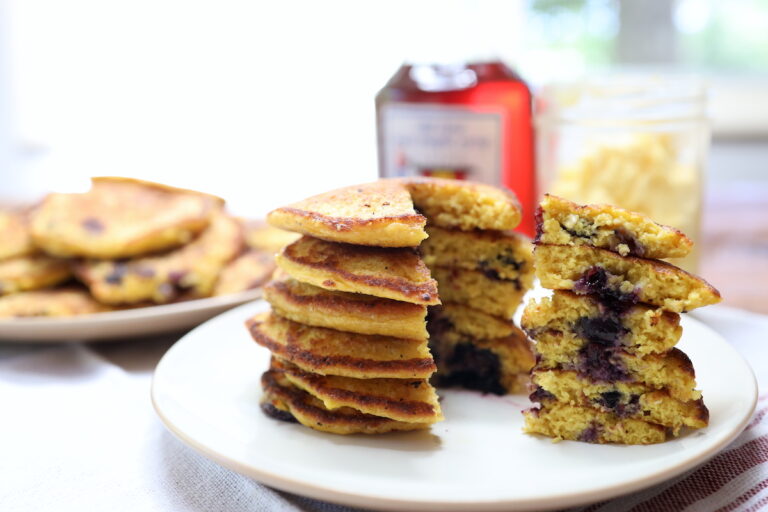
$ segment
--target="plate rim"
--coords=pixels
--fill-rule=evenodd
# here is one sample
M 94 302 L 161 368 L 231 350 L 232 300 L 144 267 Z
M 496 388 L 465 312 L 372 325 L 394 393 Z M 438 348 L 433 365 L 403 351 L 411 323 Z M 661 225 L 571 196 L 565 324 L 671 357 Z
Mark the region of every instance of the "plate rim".
M 715 333 L 736 356 L 748 371 L 751 395 L 748 411 L 731 432 L 698 456 L 667 467 L 653 474 L 628 482 L 614 484 L 596 491 L 583 491 L 551 496 L 544 498 L 538 497 L 515 500 L 461 501 L 437 501 L 433 500 L 411 501 L 368 493 L 364 494 L 348 491 L 341 491 L 312 483 L 297 480 L 246 464 L 222 454 L 189 436 L 169 419 L 158 404 L 156 387 L 158 370 L 166 359 L 187 337 L 193 336 L 196 331 L 225 314 L 234 315 L 236 311 L 247 309 L 266 302 L 262 299 L 231 309 L 204 322 L 180 338 L 160 359 L 151 380 L 150 393 L 152 406 L 164 426 L 178 439 L 206 458 L 237 473 L 279 490 L 342 505 L 380 510 L 442 511 L 471 509 L 477 511 L 524 510 L 552 510 L 595 503 L 642 490 L 679 475 L 690 469 L 705 463 L 736 439 L 743 432 L 754 412 L 758 399 L 758 386 L 754 372 L 749 364 L 727 341 L 719 332 L 697 318 L 690 318 Z

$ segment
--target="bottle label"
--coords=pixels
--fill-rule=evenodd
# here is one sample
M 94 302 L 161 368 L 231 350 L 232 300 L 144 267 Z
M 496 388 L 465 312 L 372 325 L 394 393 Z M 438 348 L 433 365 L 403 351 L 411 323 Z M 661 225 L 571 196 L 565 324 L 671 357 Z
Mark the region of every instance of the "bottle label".
M 388 103 L 380 107 L 380 137 L 379 142 L 380 174 L 385 177 L 414 176 L 429 176 L 468 179 L 497 185 L 501 184 L 502 124 L 502 113 L 488 109 L 469 109 L 461 106 L 434 104 Z

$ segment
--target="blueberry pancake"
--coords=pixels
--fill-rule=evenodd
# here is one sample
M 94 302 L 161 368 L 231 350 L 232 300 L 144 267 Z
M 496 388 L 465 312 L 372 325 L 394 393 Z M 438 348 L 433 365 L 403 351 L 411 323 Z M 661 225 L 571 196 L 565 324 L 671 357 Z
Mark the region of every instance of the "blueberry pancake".
M 383 248 L 328 242 L 315 238 L 305 236 L 284 248 L 277 256 L 276 260 L 279 267 L 296 280 L 326 289 L 367 294 L 372 296 L 386 298 L 419 304 L 431 305 L 439 303 L 436 283 L 431 277 L 428 269 L 421 260 L 415 250 L 408 248 Z
M 253 249 L 249 249 L 227 264 L 220 272 L 213 290 L 215 296 L 241 292 L 261 287 L 268 281 L 275 269 L 274 257 L 272 253 Z
M 80 194 L 49 194 L 31 216 L 31 231 L 34 243 L 52 255 L 108 259 L 126 258 L 169 249 L 187 243 L 208 226 L 212 212 L 224 203 L 221 199 L 204 194 L 134 179 L 102 177 L 92 179 L 92 187 L 88 192 Z
M 519 328 L 509 319 L 492 315 L 473 307 L 451 302 L 443 302 L 441 306 L 429 306 L 428 318 L 430 323 L 448 324 L 451 329 L 470 337 L 479 339 L 500 338 L 510 336 L 518 332 Z
M 524 295 L 532 284 L 533 274 L 522 275 L 515 279 L 503 279 L 489 276 L 481 271 L 456 268 L 435 266 L 431 268 L 432 275 L 437 281 L 441 300 L 462 304 L 505 319 L 511 318 L 518 307 Z
M 569 246 L 540 244 L 535 249 L 536 274 L 545 288 L 571 290 L 578 294 L 592 294 L 598 297 L 607 305 L 618 307 L 639 302 L 650 304 L 672 312 L 681 312 L 720 302 L 720 293 L 704 280 L 668 263 L 629 256 L 625 257 L 611 251 L 587 246 Z
M 615 382 L 609 383 L 587 379 L 573 371 L 547 370 L 540 369 L 532 373 L 532 382 L 536 387 L 531 396 L 531 401 L 550 406 L 555 400 L 562 403 L 591 407 L 604 412 L 615 413 L 618 417 L 640 419 L 664 426 L 672 431 L 672 435 L 677 436 L 683 427 L 702 428 L 707 426 L 709 414 L 700 397 L 687 400 L 676 399 L 666 389 L 654 389 L 639 383 L 627 382 Z
M 478 230 L 464 231 L 427 226 L 429 237 L 418 247 L 425 263 L 431 268 L 435 266 L 450 267 L 481 271 L 491 278 L 511 280 L 533 273 L 532 246 L 527 237 L 510 231 L 500 231 Z
M 404 422 L 423 423 L 434 423 L 443 419 L 435 389 L 424 379 L 406 379 L 376 378 L 364 379 L 327 375 L 320 375 L 306 372 L 288 363 L 273 358 L 271 369 L 281 370 L 290 383 L 320 400 L 327 409 L 332 410 L 342 407 L 348 407 L 364 413 Z
M 66 317 L 108 311 L 113 309 L 94 300 L 86 290 L 73 287 L 37 290 L 16 293 L 0 297 L 0 318 L 47 317 Z
M 279 275 L 264 288 L 264 296 L 275 312 L 286 318 L 308 325 L 325 327 L 353 333 L 381 335 L 424 340 L 427 336 L 426 323 L 426 306 L 350 292 L 333 291 L 297 281 L 284 275 Z
M 415 211 L 409 192 L 400 182 L 393 180 L 381 180 L 376 182 L 334 190 L 269 212 L 268 221 L 274 227 L 307 235 L 328 241 L 382 247 L 416 247 L 427 236 L 424 227 L 426 223 L 425 217 Z
M 132 304 L 145 301 L 164 303 L 181 298 L 194 298 L 211 296 L 221 270 L 241 252 L 243 245 L 242 225 L 236 220 L 219 211 L 213 214 L 210 226 L 193 241 L 182 247 L 160 255 L 132 259 L 121 261 L 88 260 L 77 266 L 76 271 L 77 277 L 85 284 L 96 299 L 107 304 Z
M 559 197 L 546 194 L 537 211 L 537 232 L 536 241 L 543 244 L 562 245 L 584 245 L 606 249 L 616 252 L 623 256 L 629 255 L 646 258 L 662 259 L 684 257 L 690 252 L 693 242 L 677 229 L 655 223 L 643 215 L 608 205 L 579 205 Z
M 643 304 L 635 304 L 617 311 L 604 305 L 599 299 L 591 295 L 577 295 L 572 292 L 557 290 L 551 296 L 528 302 L 523 312 L 521 325 L 531 338 L 538 339 L 542 333 L 550 333 L 549 339 L 555 344 L 551 347 L 546 347 L 540 342 L 538 346 L 540 351 L 554 350 L 563 353 L 573 354 L 584 348 L 589 343 L 596 343 L 606 347 L 615 347 L 632 354 L 642 355 L 664 353 L 676 345 L 682 334 L 679 314 Z
M 29 230 L 27 213 L 19 211 L 0 210 L 0 239 L 2 242 L 0 245 L 0 261 L 7 259 L 25 256 L 30 256 L 36 252 Z
M 54 286 L 71 278 L 71 265 L 69 261 L 39 254 L 28 256 L 20 256 L 0 261 L 0 296 L 2 295 Z
M 437 369 L 424 339 L 393 338 L 389 336 L 360 334 L 319 327 L 310 326 L 289 320 L 272 312 L 259 314 L 247 320 L 246 325 L 253 338 L 258 344 L 267 348 L 273 355 L 306 371 L 321 375 L 334 375 L 357 378 L 379 378 L 422 379 L 427 378 Z
M 406 431 L 427 429 L 432 423 L 403 422 L 363 413 L 353 408 L 343 407 L 333 410 L 326 408 L 320 400 L 291 384 L 283 372 L 278 370 L 269 370 L 262 375 L 261 381 L 264 392 L 261 401 L 261 408 L 267 416 L 283 421 L 300 423 L 312 429 L 335 434 L 378 434 L 395 431 Z

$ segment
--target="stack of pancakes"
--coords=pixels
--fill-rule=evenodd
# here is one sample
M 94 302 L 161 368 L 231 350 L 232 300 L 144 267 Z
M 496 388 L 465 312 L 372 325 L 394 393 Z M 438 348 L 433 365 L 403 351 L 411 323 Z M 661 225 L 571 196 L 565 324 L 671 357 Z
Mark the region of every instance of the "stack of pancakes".
M 694 369 L 688 357 L 675 346 L 682 334 L 679 313 L 720 301 L 719 293 L 703 280 L 657 258 L 684 257 L 693 243 L 678 230 L 657 224 L 638 214 L 608 206 L 581 206 L 554 196 L 546 196 L 537 213 L 537 236 L 534 257 L 537 275 L 544 287 L 555 290 L 551 297 L 526 305 L 522 326 L 536 342 L 537 363 L 532 373 L 532 381 L 536 387 L 530 399 L 541 405 L 526 412 L 526 431 L 563 439 L 602 443 L 646 444 L 662 442 L 669 436 L 677 436 L 683 427 L 702 428 L 708 424 L 708 411 L 696 386 Z
M 333 433 L 375 433 L 426 428 L 443 417 L 430 378 L 438 368 L 428 348 L 457 358 L 461 352 L 453 347 L 488 341 L 486 346 L 468 351 L 467 362 L 475 361 L 475 371 L 482 374 L 489 367 L 486 358 L 507 361 L 494 378 L 504 379 L 505 387 L 533 365 L 525 337 L 512 339 L 509 318 L 530 282 L 530 257 L 523 239 L 505 232 L 518 224 L 521 212 L 513 195 L 490 186 L 450 180 L 418 179 L 410 180 L 388 180 L 337 190 L 273 211 L 267 219 L 274 226 L 305 235 L 277 254 L 278 273 L 265 288 L 265 297 L 273 309 L 248 320 L 247 325 L 255 340 L 273 353 L 271 367 L 261 378 L 265 392 L 261 408 L 272 417 L 296 420 L 309 427 Z M 443 326 L 444 337 L 429 336 L 426 321 L 428 307 L 438 306 L 444 293 L 450 298 L 433 315 Z M 464 245 L 477 239 L 484 246 L 477 252 Z M 514 294 L 489 300 L 489 292 Z M 449 347 L 448 332 L 457 339 Z
M 45 316 L 66 316 L 232 293 L 262 285 L 274 269 L 272 251 L 247 245 L 247 238 L 265 240 L 265 226 L 250 227 L 226 213 L 221 199 L 206 194 L 128 178 L 102 177 L 93 179 L 91 189 L 85 193 L 49 194 L 34 208 L 28 211 L 0 212 L 0 233 L 6 242 L 0 256 L 0 317 Z M 82 284 L 74 284 L 74 277 Z

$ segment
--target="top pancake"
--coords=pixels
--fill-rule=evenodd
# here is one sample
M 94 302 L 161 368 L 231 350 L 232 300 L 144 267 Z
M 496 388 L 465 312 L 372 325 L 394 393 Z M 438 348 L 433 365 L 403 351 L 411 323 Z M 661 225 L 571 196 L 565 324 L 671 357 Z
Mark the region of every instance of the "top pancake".
M 268 222 L 275 227 L 308 235 L 329 241 L 384 247 L 416 247 L 427 237 L 425 230 L 426 218 L 416 212 L 408 191 L 400 182 L 392 180 L 381 180 L 377 182 L 344 188 L 324 193 L 273 211 L 268 216 Z
M 88 192 L 81 194 L 50 194 L 33 213 L 31 223 L 32 236 L 35 243 L 49 253 L 60 256 L 75 256 L 106 259 L 126 258 L 171 248 L 186 243 L 209 225 L 211 210 L 224 204 L 221 199 L 204 194 L 128 178 L 101 177 L 92 179 L 92 187 Z
M 414 178 L 410 179 L 385 179 L 375 182 L 331 191 L 273 211 L 267 218 L 273 226 L 329 241 L 381 247 L 416 247 L 428 236 L 424 229 L 427 222 L 441 227 L 465 230 L 480 229 L 506 230 L 515 228 L 520 223 L 521 213 L 519 203 L 512 193 L 496 187 L 472 182 L 431 178 Z M 417 209 L 425 215 L 418 214 Z

